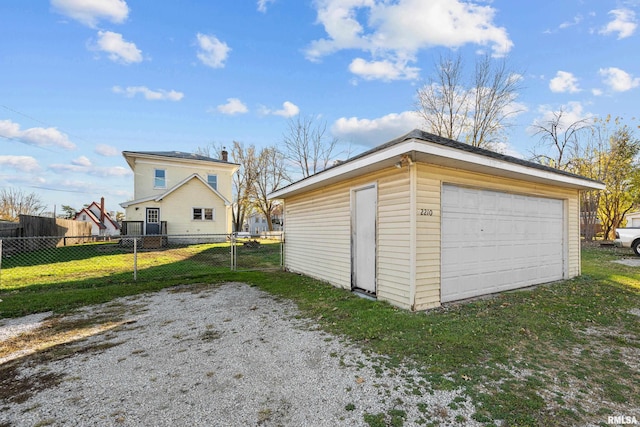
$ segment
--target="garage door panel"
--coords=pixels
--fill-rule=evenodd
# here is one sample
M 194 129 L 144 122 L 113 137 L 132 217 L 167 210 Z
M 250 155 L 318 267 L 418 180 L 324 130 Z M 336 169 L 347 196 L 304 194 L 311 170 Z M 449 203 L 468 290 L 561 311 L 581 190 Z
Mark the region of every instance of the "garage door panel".
M 444 185 L 442 200 L 442 240 L 441 297 L 443 302 L 450 301 L 562 279 L 564 273 L 564 206 L 562 200 L 510 194 L 501 192 Z

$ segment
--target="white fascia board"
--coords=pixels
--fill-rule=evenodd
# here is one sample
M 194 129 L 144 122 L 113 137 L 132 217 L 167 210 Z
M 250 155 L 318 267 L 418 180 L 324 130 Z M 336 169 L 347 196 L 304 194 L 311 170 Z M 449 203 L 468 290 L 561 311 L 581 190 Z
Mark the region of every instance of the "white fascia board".
M 414 143 L 414 150 L 426 154 L 450 159 L 464 163 L 477 165 L 483 167 L 501 171 L 539 179 L 554 182 L 561 186 L 579 187 L 585 189 L 606 189 L 604 184 L 575 176 L 566 175 L 523 165 L 468 152 L 463 151 L 444 146 L 421 143 Z
M 550 183 L 562 186 L 583 189 L 605 189 L 604 184 L 575 176 L 565 175 L 490 157 L 416 139 L 410 139 L 384 149 L 373 152 L 366 156 L 331 168 L 274 192 L 268 196 L 273 199 L 281 199 L 309 188 L 316 188 L 322 186 L 324 182 L 328 184 L 343 176 L 353 173 L 358 170 L 374 167 L 378 164 L 386 163 L 390 165 L 399 160 L 401 155 L 413 152 L 430 156 L 425 163 L 437 164 L 441 163 L 464 170 L 473 170 L 494 175 Z M 438 162 L 436 158 L 446 159 L 442 162 Z
M 314 186 L 325 181 L 330 181 L 363 168 L 369 167 L 382 162 L 389 160 L 406 153 L 408 150 L 404 143 L 374 152 L 367 156 L 352 161 L 348 161 L 343 164 L 330 168 L 288 186 L 280 190 L 277 190 L 269 195 L 269 199 L 277 199 L 299 191 L 305 188 Z
M 133 205 L 153 200 L 157 197 L 155 196 L 150 196 L 143 198 L 129 201 L 125 202 L 119 204 L 121 207 L 126 208 L 132 205 Z

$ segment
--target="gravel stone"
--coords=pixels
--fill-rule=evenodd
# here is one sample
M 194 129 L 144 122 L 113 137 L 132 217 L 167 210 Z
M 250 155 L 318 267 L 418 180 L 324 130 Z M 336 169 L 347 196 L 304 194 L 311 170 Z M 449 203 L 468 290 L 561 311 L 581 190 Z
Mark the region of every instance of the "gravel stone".
M 365 353 L 346 339 L 321 331 L 313 321 L 302 318 L 293 302 L 276 298 L 246 284 L 230 283 L 219 286 L 174 288 L 156 293 L 120 299 L 107 304 L 86 308 L 74 317 L 103 315 L 119 305 L 125 312 L 125 324 L 73 344 L 79 347 L 73 354 L 48 360 L 24 358 L 18 365 L 22 378 L 46 374 L 62 375 L 62 381 L 36 393 L 21 404 L 0 399 L 0 425 L 23 426 L 45 425 L 74 426 L 366 426 L 365 414 L 383 414 L 389 418 L 393 410 L 404 411 L 404 426 L 413 426 L 436 421 L 440 425 L 480 425 L 470 418 L 475 409 L 461 391 L 433 391 L 417 372 L 405 368 L 385 369 L 379 355 Z M 44 315 L 29 320 L 42 320 Z

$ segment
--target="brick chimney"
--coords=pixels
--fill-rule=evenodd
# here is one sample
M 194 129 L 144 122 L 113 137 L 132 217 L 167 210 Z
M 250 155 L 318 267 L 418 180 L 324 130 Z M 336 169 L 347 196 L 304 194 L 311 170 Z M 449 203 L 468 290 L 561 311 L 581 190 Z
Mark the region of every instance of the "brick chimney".
M 227 162 L 228 162 L 228 152 L 226 151 L 226 147 L 223 147 L 223 149 L 221 153 L 222 161 Z
M 100 221 L 103 225 L 104 224 L 105 212 L 104 197 L 101 197 L 100 212 Z

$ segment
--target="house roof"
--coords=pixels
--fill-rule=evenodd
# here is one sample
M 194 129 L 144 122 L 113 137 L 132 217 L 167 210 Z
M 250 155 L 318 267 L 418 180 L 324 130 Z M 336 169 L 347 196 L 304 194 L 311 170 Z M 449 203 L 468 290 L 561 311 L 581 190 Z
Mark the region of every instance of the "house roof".
M 231 202 L 227 199 L 219 192 L 208 184 L 199 174 L 195 173 L 189 176 L 171 188 L 164 192 L 158 195 L 149 196 L 144 198 L 129 201 L 121 203 L 120 204 L 124 209 L 132 205 L 143 203 L 149 201 L 154 201 L 158 202 L 163 200 L 166 197 L 188 183 L 190 181 L 194 179 L 198 180 L 204 184 L 210 191 L 221 199 L 225 204 L 225 206 L 230 206 Z
M 413 161 L 438 165 L 508 178 L 512 178 L 578 189 L 605 189 L 604 183 L 536 163 L 473 146 L 415 129 L 407 134 L 383 144 L 318 173 L 291 184 L 270 194 L 269 198 L 283 198 L 322 187 L 343 180 L 399 164 L 402 157 L 407 155 Z
M 89 219 L 97 225 L 101 229 L 106 229 L 107 227 L 100 220 L 99 211 L 100 213 L 100 206 L 95 201 L 75 214 L 74 220 L 78 220 L 79 216 L 83 213 L 87 215 Z M 112 219 L 108 212 L 105 211 L 104 214 L 105 221 L 109 221 L 113 225 L 116 230 L 119 230 L 120 228 L 119 224 Z M 91 210 L 94 205 L 98 209 L 98 214 Z
M 78 220 L 79 217 L 83 214 L 84 214 L 94 223 L 101 229 L 106 229 L 106 226 L 102 223 L 100 222 L 99 218 L 97 218 L 95 214 L 87 208 L 84 208 L 75 214 L 74 220 Z
M 215 159 L 197 154 L 177 151 L 123 151 L 122 153 L 125 158 L 132 169 L 134 166 L 130 160 L 135 157 L 160 158 L 179 160 L 206 162 L 214 163 L 220 165 L 228 165 L 239 166 L 238 164 L 218 159 Z

